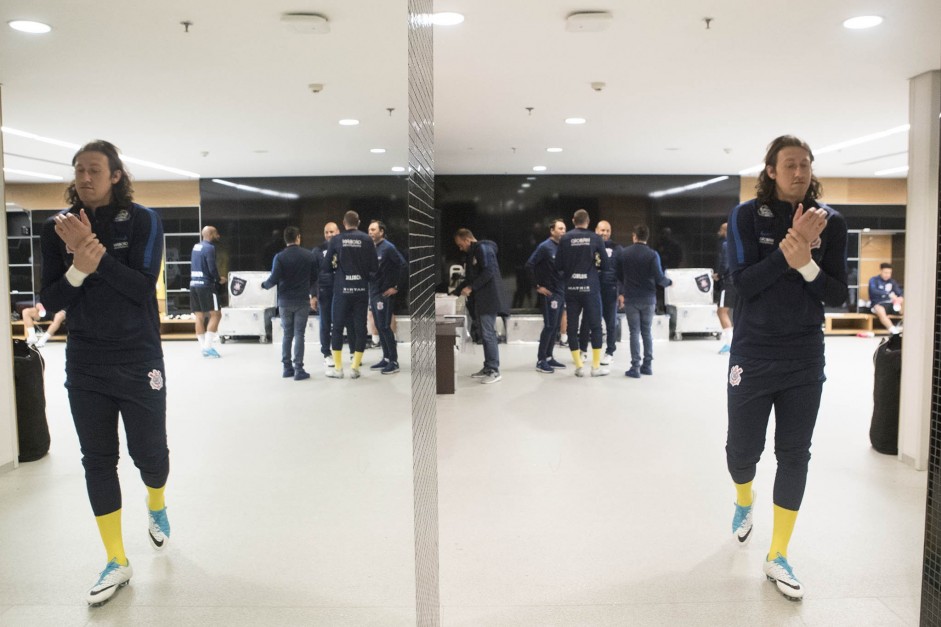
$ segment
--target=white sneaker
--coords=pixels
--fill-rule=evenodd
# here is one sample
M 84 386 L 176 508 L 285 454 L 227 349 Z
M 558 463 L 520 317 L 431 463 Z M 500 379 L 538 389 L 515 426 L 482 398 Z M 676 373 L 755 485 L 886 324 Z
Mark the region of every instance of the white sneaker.
M 604 366 L 610 365 L 613 361 L 613 357 L 614 356 L 609 353 L 605 353 L 602 357 L 600 363 L 603 367 Z
M 129 563 L 125 566 L 120 565 L 116 559 L 112 559 L 101 572 L 97 581 L 93 587 L 88 592 L 86 599 L 89 605 L 98 606 L 107 602 L 114 594 L 117 589 L 128 584 L 133 574 L 133 571 Z
M 894 325 L 890 327 L 889 331 L 892 335 L 896 335 L 901 333 L 901 328 L 898 326 Z
M 606 376 L 610 374 L 610 370 L 605 367 L 600 367 L 598 368 L 592 368 L 590 374 L 591 377 L 597 377 Z
M 324 357 L 324 364 L 325 368 L 335 368 L 335 363 L 333 358 L 331 357 Z
M 583 377 L 585 376 L 584 367 L 579 367 L 577 368 L 576 368 L 574 373 L 576 377 Z
M 335 368 L 328 368 L 325 373 L 327 378 L 342 379 L 344 378 L 344 372 L 342 368 L 338 369 L 334 367 Z
M 797 601 L 801 599 L 804 593 L 801 583 L 794 574 L 792 568 L 788 563 L 786 558 L 782 556 L 779 552 L 774 560 L 765 561 L 763 568 L 765 574 L 769 580 L 775 582 L 778 589 L 786 598 L 793 601 Z
M 160 551 L 164 549 L 170 537 L 170 525 L 167 517 L 166 507 L 158 511 L 148 510 L 149 532 L 148 534 L 151 545 L 155 550 Z
M 502 377 L 499 371 L 495 370 L 490 370 L 486 376 L 479 381 L 483 384 L 489 384 L 494 383 L 500 381 Z
M 356 379 L 360 378 L 361 374 L 359 368 L 351 368 L 350 377 L 352 379 Z
M 732 531 L 737 543 L 741 546 L 745 546 L 750 540 L 753 527 L 753 514 L 755 494 L 753 490 L 752 495 L 752 505 L 748 506 L 741 506 L 736 503 L 732 524 Z

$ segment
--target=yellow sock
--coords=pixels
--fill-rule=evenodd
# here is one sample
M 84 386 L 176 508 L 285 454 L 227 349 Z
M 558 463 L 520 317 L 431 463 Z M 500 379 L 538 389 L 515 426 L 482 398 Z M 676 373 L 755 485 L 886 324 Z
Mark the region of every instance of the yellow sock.
M 364 353 L 362 352 L 354 352 L 352 364 L 351 368 L 355 369 L 359 369 L 361 365 Z
M 96 517 L 96 522 L 98 526 L 101 538 L 106 550 L 108 556 L 108 560 L 116 559 L 121 565 L 127 565 L 128 563 L 124 548 L 121 524 L 121 508 L 115 511 L 105 515 Z
M 335 367 L 338 371 L 342 370 L 342 350 L 333 350 L 332 353 Z
M 165 499 L 164 497 L 165 485 L 159 488 L 153 488 L 146 486 L 148 494 L 148 509 L 152 511 L 159 511 L 165 508 Z
M 752 505 L 753 499 L 753 495 L 752 482 L 748 482 L 743 484 L 734 484 L 735 486 L 737 496 L 736 500 L 736 504 L 743 507 L 748 507 Z
M 578 349 L 573 351 L 571 351 L 576 368 L 581 368 L 584 364 L 581 357 L 581 353 Z
M 798 511 L 794 510 L 790 510 L 774 505 L 774 522 L 773 526 L 771 547 L 769 551 L 768 559 L 772 560 L 776 558 L 778 554 L 786 558 L 788 545 L 796 522 Z
M 592 348 L 592 368 L 596 369 L 600 368 L 601 362 L 601 348 Z

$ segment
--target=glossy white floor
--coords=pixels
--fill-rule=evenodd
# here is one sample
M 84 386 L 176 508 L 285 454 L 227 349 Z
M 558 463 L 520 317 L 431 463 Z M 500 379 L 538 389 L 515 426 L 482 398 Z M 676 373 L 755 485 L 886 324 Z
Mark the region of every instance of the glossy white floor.
M 744 550 L 731 543 L 730 529 L 734 492 L 725 467 L 725 379 L 729 359 L 717 355 L 718 343 L 710 339 L 655 344 L 654 376 L 636 380 L 622 376 L 629 360 L 627 344 L 621 344 L 610 377 L 576 379 L 571 368 L 547 376 L 535 373 L 535 346 L 512 346 L 502 351 L 503 381 L 482 386 L 462 376 L 456 396 L 439 397 L 439 484 L 442 624 L 450 626 L 675 625 L 729 626 L 800 625 L 917 625 L 927 476 L 871 449 L 868 440 L 872 387 L 872 355 L 879 339 L 827 338 L 828 377 L 813 447 L 808 487 L 789 553 L 793 565 L 807 590 L 803 603 L 788 602 L 760 572 L 771 534 L 773 450 L 765 451 L 756 480 L 758 495 L 753 542 Z M 482 351 L 461 361 L 465 376 L 480 367 Z
M 485 387 L 467 378 L 483 360 L 480 346 L 461 356 L 457 395 L 438 397 L 441 624 L 450 625 L 917 625 L 926 476 L 870 449 L 868 441 L 873 351 L 879 340 L 829 338 L 828 373 L 804 506 L 791 546 L 791 560 L 808 590 L 803 603 L 788 603 L 760 573 L 769 538 L 774 457 L 768 451 L 759 468 L 756 530 L 752 544 L 743 551 L 729 542 L 732 490 L 724 462 L 726 362 L 711 339 L 656 344 L 655 376 L 636 380 L 624 378 L 628 346 L 622 345 L 609 378 L 575 379 L 571 369 L 547 376 L 534 372 L 535 344 L 501 346 L 503 381 Z M 189 341 L 166 344 L 170 398 L 171 480 L 167 495 L 174 536 L 166 554 L 154 555 L 144 536 L 143 488 L 126 454 L 122 462 L 126 544 L 135 569 L 133 582 L 104 607 L 88 609 L 82 596 L 104 561 L 85 494 L 78 449 L 62 386 L 62 344 L 48 345 L 47 393 L 53 444 L 51 456 L 0 476 L 0 625 L 414 625 L 410 412 L 407 346 L 401 347 L 405 373 L 391 377 L 368 374 L 358 381 L 325 381 L 315 351 L 309 360 L 315 379 L 301 383 L 280 379 L 276 346 L 226 343 L 221 361 L 204 360 Z
M 415 625 L 410 389 L 408 376 L 365 375 L 361 380 L 325 381 L 320 353 L 308 345 L 308 365 L 315 378 L 301 382 L 281 378 L 278 347 L 232 342 L 221 346 L 222 360 L 203 359 L 192 341 L 165 343 L 169 401 L 168 429 L 172 468 L 166 496 L 173 537 L 164 554 L 155 554 L 146 540 L 145 490 L 129 457 L 122 451 L 121 478 L 124 495 L 124 536 L 135 577 L 106 606 L 88 609 L 83 596 L 105 561 L 85 492 L 80 454 L 63 387 L 64 344 L 52 343 L 46 346 L 48 415 L 53 442 L 50 456 L 0 476 L 0 626 L 142 625 Z

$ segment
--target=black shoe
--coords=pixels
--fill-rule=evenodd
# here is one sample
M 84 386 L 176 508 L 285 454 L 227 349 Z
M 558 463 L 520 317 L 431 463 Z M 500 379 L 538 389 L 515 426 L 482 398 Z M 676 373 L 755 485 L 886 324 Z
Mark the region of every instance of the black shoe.
M 652 375 L 652 367 L 649 365 L 643 365 L 640 369 L 640 373 L 643 375 Z
M 287 378 L 294 377 L 295 375 L 295 371 L 293 367 L 285 367 L 283 370 L 282 376 L 283 378 Z
M 382 369 L 381 374 L 384 375 L 389 375 L 394 374 L 400 371 L 398 363 L 393 361 L 391 361 Z
M 294 380 L 297 381 L 305 380 L 310 378 L 310 374 L 302 368 L 297 368 L 294 375 Z
M 548 365 L 554 369 L 565 369 L 566 365 L 556 360 L 551 356 L 547 361 Z
M 383 358 L 381 361 L 369 367 L 372 370 L 384 370 L 388 366 L 390 362 Z
M 471 378 L 476 379 L 481 379 L 485 378 L 490 374 L 491 370 L 485 367 L 479 371 L 471 375 Z
M 641 378 L 641 373 L 639 367 L 632 367 L 625 372 L 625 376 L 633 378 Z

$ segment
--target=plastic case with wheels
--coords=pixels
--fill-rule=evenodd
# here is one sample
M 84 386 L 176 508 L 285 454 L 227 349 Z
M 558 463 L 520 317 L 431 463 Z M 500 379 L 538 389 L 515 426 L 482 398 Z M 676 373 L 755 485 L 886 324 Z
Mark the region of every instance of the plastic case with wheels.
M 262 288 L 262 284 L 269 276 L 270 272 L 254 271 L 231 271 L 228 275 L 228 301 L 230 306 L 221 309 L 222 318 L 218 330 L 221 341 L 241 337 L 257 337 L 261 343 L 267 342 L 270 335 L 271 321 L 277 310 L 277 288 L 266 290 Z
M 222 315 L 218 331 L 220 337 L 223 341 L 237 337 L 257 337 L 261 343 L 266 343 L 268 339 L 266 324 L 266 309 L 258 308 L 229 308 L 221 309 Z
M 666 276 L 672 280 L 673 284 L 665 289 L 665 305 L 676 307 L 676 320 L 675 337 L 680 340 L 684 334 L 719 334 L 722 330 L 717 315 L 717 308 L 713 301 L 713 270 L 709 268 L 684 268 L 666 270 Z

